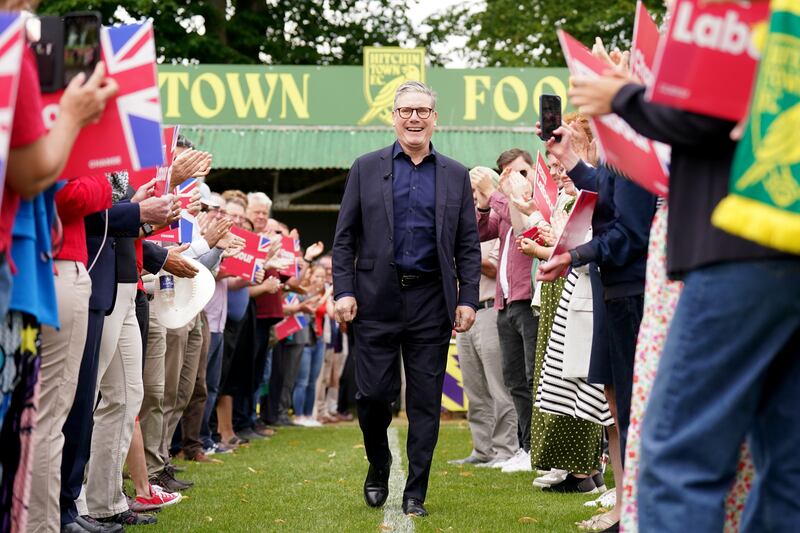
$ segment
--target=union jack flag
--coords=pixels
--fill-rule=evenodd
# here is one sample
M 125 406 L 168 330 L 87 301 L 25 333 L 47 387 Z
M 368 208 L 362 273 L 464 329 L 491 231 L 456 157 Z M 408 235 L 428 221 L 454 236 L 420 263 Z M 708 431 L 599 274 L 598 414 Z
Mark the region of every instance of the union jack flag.
M 268 253 L 270 249 L 270 246 L 271 242 L 269 238 L 260 235 L 259 238 L 258 251 L 261 252 Z
M 156 59 L 152 22 L 147 21 L 142 23 L 101 28 L 100 37 L 102 59 L 105 63 L 108 75 L 116 81 L 119 87 L 116 97 L 109 101 L 100 122 L 83 128 L 74 146 L 69 160 L 62 174 L 64 178 L 82 175 L 123 170 L 135 171 L 145 168 L 160 166 L 164 164 L 162 125 L 162 115 L 155 67 Z M 62 93 L 57 91 L 43 96 L 46 118 L 52 120 L 52 107 L 57 105 Z
M 11 13 L 0 13 L 0 202 L 3 196 L 5 173 L 18 86 L 24 43 L 24 24 L 19 14 Z
M 277 340 L 282 340 L 290 336 L 306 327 L 308 322 L 305 316 L 301 314 L 296 314 L 286 318 L 274 326 Z M 290 305 L 298 303 L 300 301 L 296 293 L 290 293 L 285 296 L 284 301 L 284 305 Z
M 195 178 L 190 178 L 175 187 L 175 193 L 179 198 L 181 205 L 181 210 L 180 219 L 172 224 L 170 228 L 178 230 L 178 242 L 183 243 L 192 242 L 195 235 L 196 230 L 198 231 L 196 219 L 186 210 L 189 204 L 192 196 L 197 188 L 199 181 Z

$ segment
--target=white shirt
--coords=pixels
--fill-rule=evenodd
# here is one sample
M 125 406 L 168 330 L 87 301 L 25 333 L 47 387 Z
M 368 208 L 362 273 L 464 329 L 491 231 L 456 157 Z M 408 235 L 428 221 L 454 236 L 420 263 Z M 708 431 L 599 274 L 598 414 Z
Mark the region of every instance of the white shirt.
M 500 263 L 500 270 L 499 274 L 500 278 L 500 283 L 504 299 L 508 299 L 509 295 L 508 264 L 508 259 L 509 249 L 514 245 L 513 232 L 513 228 L 509 228 L 508 234 L 506 236 L 506 245 L 503 251 Z

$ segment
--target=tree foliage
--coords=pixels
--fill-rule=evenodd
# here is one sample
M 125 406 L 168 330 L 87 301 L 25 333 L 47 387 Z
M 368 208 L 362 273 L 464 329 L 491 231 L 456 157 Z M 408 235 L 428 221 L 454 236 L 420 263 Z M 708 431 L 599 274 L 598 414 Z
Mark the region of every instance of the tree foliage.
M 425 36 L 428 45 L 432 50 L 458 35 L 467 36 L 466 48 L 459 53 L 470 63 L 479 66 L 523 67 L 528 66 L 565 66 L 564 58 L 556 33 L 556 29 L 564 29 L 588 46 L 594 42 L 595 36 L 601 37 L 608 48 L 630 49 L 637 0 L 487 0 L 483 4 L 469 3 L 455 7 L 425 22 L 433 29 Z M 648 7 L 651 13 L 664 14 L 662 0 L 650 0 Z
M 102 13 L 104 23 L 109 24 L 152 18 L 154 22 L 158 52 L 163 62 L 300 64 L 362 64 L 362 47 L 378 44 L 387 45 L 404 44 L 409 37 L 409 25 L 404 0 L 131 0 L 124 2 L 117 0 L 43 0 L 38 13 L 63 13 L 79 10 L 96 10 Z

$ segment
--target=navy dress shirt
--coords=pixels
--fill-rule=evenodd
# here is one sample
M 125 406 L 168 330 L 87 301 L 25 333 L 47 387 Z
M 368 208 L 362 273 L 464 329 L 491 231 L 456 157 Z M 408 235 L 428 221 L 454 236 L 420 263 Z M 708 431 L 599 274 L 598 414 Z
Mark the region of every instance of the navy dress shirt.
M 430 153 L 416 166 L 404 152 L 398 141 L 393 146 L 393 197 L 395 262 L 401 272 L 437 272 L 439 268 L 436 244 L 435 207 L 436 152 L 431 144 Z

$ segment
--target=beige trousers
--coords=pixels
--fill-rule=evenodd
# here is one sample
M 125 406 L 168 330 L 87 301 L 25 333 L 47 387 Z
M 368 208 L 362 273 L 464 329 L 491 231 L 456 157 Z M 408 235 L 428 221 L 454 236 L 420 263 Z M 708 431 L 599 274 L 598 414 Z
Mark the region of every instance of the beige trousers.
M 60 532 L 60 514 L 59 499 L 61 483 L 61 465 L 64 440 L 62 428 L 71 408 L 74 399 L 87 332 L 89 298 L 91 294 L 91 280 L 83 264 L 75 261 L 56 260 L 55 264 L 56 272 L 55 280 L 60 330 L 44 325 L 41 334 L 41 364 L 39 376 L 39 404 L 37 412 L 37 423 L 33 432 L 33 463 L 27 526 L 27 532 Z
M 170 444 L 176 428 L 193 394 L 198 370 L 202 346 L 202 322 L 199 315 L 182 328 L 176 329 L 168 329 L 166 338 L 164 410 L 161 441 L 159 452 L 164 463 L 168 462 Z
M 478 309 L 474 325 L 467 333 L 457 333 L 456 341 L 465 392 L 468 399 L 468 418 L 473 444 L 472 455 L 481 460 L 489 460 L 495 458 L 507 458 L 514 454 L 518 448 L 517 427 L 517 416 L 511 396 L 503 381 L 502 361 L 497 324 L 497 309 Z
M 143 435 L 146 462 L 149 476 L 155 476 L 163 469 L 164 464 L 159 452 L 161 444 L 163 428 L 165 364 L 166 342 L 167 330 L 158 321 L 156 306 L 150 305 L 150 312 L 147 345 L 144 355 L 144 372 L 143 376 L 144 396 L 139 415 L 140 425 Z
M 143 396 L 141 335 L 135 312 L 135 301 L 137 286 L 134 282 L 117 285 L 117 293 L 114 310 L 105 320 L 101 340 L 98 371 L 98 392 L 101 398 L 94 414 L 94 425 L 85 486 L 85 508 L 78 502 L 79 512 L 87 511 L 91 517 L 104 518 L 126 511 L 129 507 L 122 489 L 122 470 L 130 445 L 136 418 L 141 406 Z

